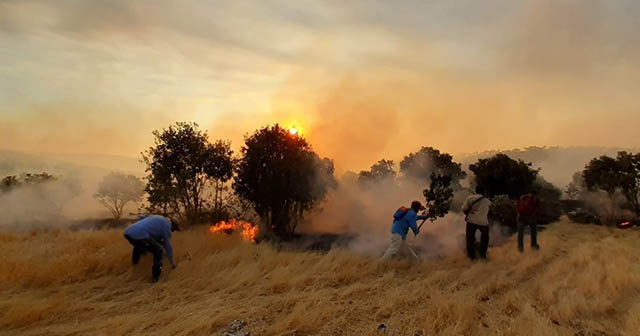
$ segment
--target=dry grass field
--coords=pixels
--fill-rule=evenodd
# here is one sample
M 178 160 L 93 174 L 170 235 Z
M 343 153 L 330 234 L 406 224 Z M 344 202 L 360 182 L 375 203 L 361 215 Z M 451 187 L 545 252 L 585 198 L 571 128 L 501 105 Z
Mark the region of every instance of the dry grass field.
M 174 245 L 178 269 L 165 269 L 159 284 L 150 284 L 150 256 L 145 256 L 141 265 L 130 266 L 130 249 L 120 230 L 65 232 L 0 233 L 0 335 L 222 335 L 229 323 L 236 319 L 244 320 L 251 335 L 377 335 L 380 322 L 387 325 L 387 335 L 640 335 L 640 228 L 620 229 L 580 225 L 561 221 L 539 234 L 542 250 L 517 253 L 514 236 L 505 245 L 490 249 L 490 262 L 469 262 L 462 254 L 442 260 L 429 260 L 412 267 L 402 262 L 381 263 L 374 258 L 353 255 L 347 251 L 334 250 L 327 254 L 278 251 L 265 244 L 254 245 L 242 242 L 241 237 L 212 235 L 205 228 L 174 234 Z

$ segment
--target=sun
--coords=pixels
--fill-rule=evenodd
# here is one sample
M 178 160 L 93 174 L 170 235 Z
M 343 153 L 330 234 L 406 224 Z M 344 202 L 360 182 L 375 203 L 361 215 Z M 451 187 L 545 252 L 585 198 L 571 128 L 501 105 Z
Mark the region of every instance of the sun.
M 289 133 L 292 135 L 296 135 L 300 132 L 298 130 L 295 126 L 291 126 L 293 127 L 289 128 Z

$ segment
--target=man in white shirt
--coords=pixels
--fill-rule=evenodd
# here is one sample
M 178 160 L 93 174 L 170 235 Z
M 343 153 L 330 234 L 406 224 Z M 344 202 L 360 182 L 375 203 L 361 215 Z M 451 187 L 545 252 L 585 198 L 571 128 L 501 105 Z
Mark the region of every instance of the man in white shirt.
M 491 205 L 491 201 L 482 195 L 484 190 L 476 186 L 476 194 L 469 196 L 465 201 L 462 209 L 466 216 L 465 218 L 466 224 L 466 248 L 468 257 L 473 261 L 476 257 L 476 240 L 475 236 L 478 229 L 481 234 L 479 253 L 481 259 L 487 259 L 487 254 L 489 239 L 489 228 L 488 213 Z

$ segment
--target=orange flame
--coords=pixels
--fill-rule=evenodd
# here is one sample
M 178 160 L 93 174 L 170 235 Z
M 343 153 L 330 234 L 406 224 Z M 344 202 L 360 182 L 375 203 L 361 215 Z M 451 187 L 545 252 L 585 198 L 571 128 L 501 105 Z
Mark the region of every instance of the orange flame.
M 212 233 L 222 233 L 231 234 L 236 230 L 240 228 L 242 229 L 241 234 L 244 240 L 249 241 L 256 243 L 255 239 L 259 231 L 259 227 L 245 221 L 238 221 L 234 219 L 230 219 L 229 221 L 221 221 L 211 226 L 208 230 Z

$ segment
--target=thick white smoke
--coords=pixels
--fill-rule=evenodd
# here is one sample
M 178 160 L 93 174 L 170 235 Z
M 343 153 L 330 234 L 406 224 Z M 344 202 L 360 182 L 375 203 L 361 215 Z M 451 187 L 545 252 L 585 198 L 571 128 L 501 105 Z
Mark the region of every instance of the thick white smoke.
M 382 255 L 390 242 L 390 230 L 392 222 L 392 215 L 399 206 L 409 206 L 413 200 L 418 200 L 424 204 L 425 200 L 422 191 L 428 186 L 410 179 L 399 179 L 389 178 L 363 187 L 358 184 L 355 174 L 348 173 L 342 177 L 339 187 L 328 195 L 327 201 L 319 212 L 310 219 L 310 223 L 301 228 L 307 232 L 320 233 L 337 233 L 356 237 L 349 243 L 348 248 L 355 253 L 377 257 Z M 434 258 L 464 253 L 464 240 L 465 226 L 464 217 L 459 213 L 451 211 L 448 215 L 433 222 L 427 220 L 422 227 L 419 235 L 414 237 L 412 233 L 408 233 L 407 242 L 424 258 Z M 460 194 L 468 195 L 467 191 Z

